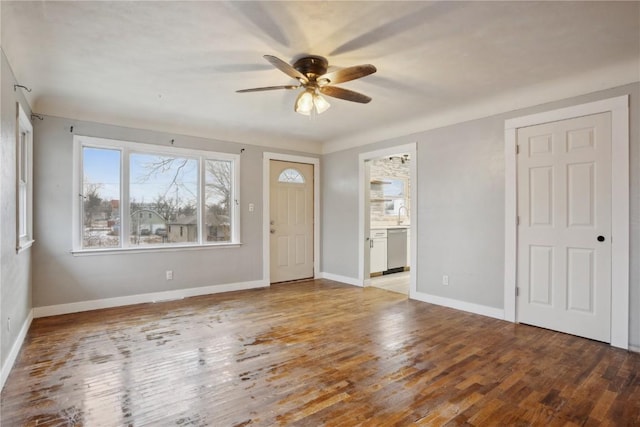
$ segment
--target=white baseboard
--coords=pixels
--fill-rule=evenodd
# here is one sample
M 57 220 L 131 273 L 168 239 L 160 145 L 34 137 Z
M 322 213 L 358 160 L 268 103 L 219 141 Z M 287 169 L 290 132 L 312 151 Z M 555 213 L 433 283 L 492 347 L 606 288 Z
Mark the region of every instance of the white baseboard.
M 410 298 L 420 301 L 451 308 L 498 319 L 504 320 L 504 310 L 496 308 L 443 297 L 433 295 L 420 292 L 411 293 Z
M 0 377 L 0 390 L 2 390 L 12 368 L 23 344 L 30 326 L 34 317 L 34 313 L 32 309 L 28 315 L 24 322 L 14 343 L 1 370 Z
M 629 345 L 628 350 L 633 352 L 640 353 L 640 347 L 638 346 Z
M 225 284 L 175 290 L 119 297 L 70 303 L 33 308 L 33 316 L 37 318 L 65 314 L 122 306 L 144 303 L 157 302 L 180 299 L 188 297 L 243 290 L 265 287 L 269 287 L 269 283 L 263 280 Z
M 324 272 L 320 272 L 317 278 L 321 278 L 335 281 L 355 286 L 362 287 L 363 285 L 359 280 L 359 279 L 330 273 Z

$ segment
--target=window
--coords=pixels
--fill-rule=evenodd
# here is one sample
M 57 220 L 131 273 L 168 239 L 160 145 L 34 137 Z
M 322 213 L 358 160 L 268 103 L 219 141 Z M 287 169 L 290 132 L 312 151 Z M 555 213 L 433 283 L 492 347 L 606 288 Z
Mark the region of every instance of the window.
M 88 137 L 76 136 L 74 140 L 78 192 L 76 215 L 80 223 L 73 229 L 77 235 L 74 239 L 76 251 L 88 250 L 133 249 L 185 246 L 197 246 L 239 243 L 239 212 L 237 208 L 239 175 L 239 156 L 227 154 L 156 146 L 145 144 Z
M 279 176 L 278 181 L 284 183 L 303 183 L 305 182 L 304 178 L 301 173 L 297 170 L 292 168 L 288 168 L 281 172 Z
M 17 102 L 17 133 L 16 137 L 17 143 L 16 147 L 17 163 L 17 197 L 16 250 L 19 252 L 31 246 L 33 242 L 32 231 L 32 195 L 33 191 L 32 182 L 32 150 L 33 130 L 31 122 L 22 108 Z

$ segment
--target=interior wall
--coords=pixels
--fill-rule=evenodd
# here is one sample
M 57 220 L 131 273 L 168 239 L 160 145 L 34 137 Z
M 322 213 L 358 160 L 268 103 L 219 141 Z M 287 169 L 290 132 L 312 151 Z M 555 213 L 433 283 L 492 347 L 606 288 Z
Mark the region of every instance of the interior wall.
M 215 285 L 244 283 L 262 280 L 262 161 L 264 148 L 255 146 L 79 121 L 49 116 L 45 116 L 43 121 L 36 121 L 34 132 L 34 165 L 35 169 L 34 224 L 37 241 L 33 250 L 34 263 L 33 271 L 34 307 L 38 307 Z M 240 161 L 241 246 L 237 247 L 206 248 L 82 255 L 72 255 L 72 202 L 73 134 L 169 146 L 174 138 L 176 147 L 240 154 L 244 147 Z M 173 281 L 166 280 L 165 270 L 173 270 Z M 249 212 L 249 203 L 255 204 L 255 211 Z M 303 152 L 305 156 L 318 157 Z
M 16 123 L 16 102 L 19 102 L 27 115 L 31 115 L 31 110 L 22 93 L 22 88 L 14 92 L 15 77 L 3 51 L 0 55 L 1 65 L 0 128 L 0 234 L 0 302 L 0 326 L 1 332 L 0 359 L 3 369 L 10 351 L 19 336 L 20 330 L 27 320 L 32 309 L 31 272 L 32 249 L 27 249 L 18 254 L 16 250 L 16 226 L 17 222 L 16 207 Z
M 417 221 L 417 288 L 418 292 L 499 309 L 503 308 L 504 260 L 504 206 L 505 202 L 504 121 L 511 118 L 623 95 L 630 94 L 630 178 L 631 182 L 630 277 L 630 345 L 640 347 L 640 82 L 590 94 L 383 141 L 347 150 L 325 154 L 322 159 L 322 174 L 332 178 L 323 181 L 322 232 L 322 271 L 356 280 L 358 273 L 358 154 L 417 141 L 417 201 L 413 201 L 412 221 Z M 442 277 L 449 275 L 449 286 L 442 285 Z

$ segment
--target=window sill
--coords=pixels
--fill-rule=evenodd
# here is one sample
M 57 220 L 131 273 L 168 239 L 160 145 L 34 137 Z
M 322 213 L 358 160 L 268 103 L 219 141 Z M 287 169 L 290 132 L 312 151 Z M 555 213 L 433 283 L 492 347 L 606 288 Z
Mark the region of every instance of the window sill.
M 71 254 L 74 256 L 86 256 L 131 253 L 143 253 L 166 252 L 173 252 L 184 251 L 201 250 L 235 248 L 241 247 L 242 243 L 220 243 L 216 244 L 192 245 L 159 246 L 143 247 L 115 248 L 89 249 L 81 249 L 71 250 Z
M 29 241 L 20 242 L 20 243 L 16 249 L 16 253 L 19 254 L 19 253 L 23 252 L 31 247 L 35 241 L 36 240 L 27 240 Z

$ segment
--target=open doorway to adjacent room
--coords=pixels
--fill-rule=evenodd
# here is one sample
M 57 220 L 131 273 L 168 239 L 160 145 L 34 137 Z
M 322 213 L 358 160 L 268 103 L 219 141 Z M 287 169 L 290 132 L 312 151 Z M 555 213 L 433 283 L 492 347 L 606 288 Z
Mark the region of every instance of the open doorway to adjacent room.
M 412 225 L 415 212 L 415 189 L 413 184 L 415 180 L 415 143 L 403 146 L 369 153 L 361 154 L 361 227 L 364 244 L 361 270 L 364 286 L 371 286 L 411 296 L 412 283 L 415 293 L 415 270 L 412 261 L 412 248 L 415 253 L 415 247 L 412 243 Z

